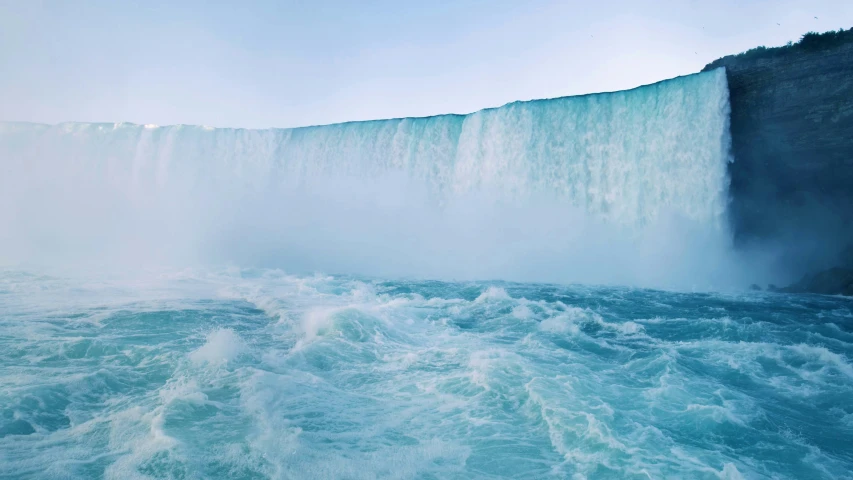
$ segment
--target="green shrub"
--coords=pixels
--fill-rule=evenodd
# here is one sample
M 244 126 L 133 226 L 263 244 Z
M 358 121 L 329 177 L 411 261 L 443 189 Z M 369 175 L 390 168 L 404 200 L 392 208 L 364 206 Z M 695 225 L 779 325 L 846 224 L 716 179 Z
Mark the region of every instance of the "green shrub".
M 760 46 L 739 54 L 727 56 L 716 60 L 707 65 L 702 71 L 712 70 L 724 65 L 729 59 L 745 60 L 749 60 L 761 58 L 771 58 L 797 51 L 814 51 L 829 48 L 849 42 L 853 42 L 853 27 L 847 30 L 841 29 L 834 31 L 828 31 L 823 33 L 811 32 L 805 33 L 797 43 L 788 42 L 785 46 L 777 47 L 770 47 Z

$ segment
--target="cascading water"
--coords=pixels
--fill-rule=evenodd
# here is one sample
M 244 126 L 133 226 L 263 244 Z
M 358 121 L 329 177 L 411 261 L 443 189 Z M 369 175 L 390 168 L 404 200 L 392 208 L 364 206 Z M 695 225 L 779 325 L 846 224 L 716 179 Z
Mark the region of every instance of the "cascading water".
M 707 263 L 708 250 L 724 251 L 729 150 L 727 82 L 723 70 L 678 78 L 628 91 L 516 103 L 471 114 L 373 121 L 290 129 L 252 130 L 122 124 L 0 124 L 0 152 L 3 156 L 5 204 L 13 206 L 1 220 L 14 232 L 3 247 L 9 257 L 47 258 L 92 256 L 92 248 L 98 258 L 147 258 L 163 263 L 211 261 L 337 272 L 465 278 L 489 278 L 678 285 L 720 282 L 721 256 Z M 663 267 L 659 259 L 681 251 L 676 267 Z
M 0 261 L 13 264 L 0 270 L 0 478 L 215 479 L 511 478 L 640 479 L 846 478 L 853 469 L 853 363 L 853 308 L 845 299 L 756 292 L 707 293 L 706 287 L 737 285 L 738 271 L 727 233 L 728 92 L 722 70 L 617 93 L 516 103 L 467 115 L 377 121 L 284 130 L 241 130 L 108 124 L 0 124 Z M 686 293 L 589 283 L 668 286 Z

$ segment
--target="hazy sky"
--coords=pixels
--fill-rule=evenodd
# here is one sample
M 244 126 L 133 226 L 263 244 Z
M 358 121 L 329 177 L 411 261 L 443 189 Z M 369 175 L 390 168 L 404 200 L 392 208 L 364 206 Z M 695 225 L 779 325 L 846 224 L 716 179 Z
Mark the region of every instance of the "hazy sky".
M 462 0 L 450 1 L 160 1 L 81 0 L 75 1 L 0 0 L 0 119 L 54 123 L 64 121 L 125 121 L 165 125 L 179 123 L 242 127 L 284 127 L 364 119 L 468 112 L 520 99 L 543 98 L 628 88 L 696 71 L 715 58 L 759 45 L 776 46 L 809 32 L 853 27 L 853 0 L 793 0 L 545 1 Z

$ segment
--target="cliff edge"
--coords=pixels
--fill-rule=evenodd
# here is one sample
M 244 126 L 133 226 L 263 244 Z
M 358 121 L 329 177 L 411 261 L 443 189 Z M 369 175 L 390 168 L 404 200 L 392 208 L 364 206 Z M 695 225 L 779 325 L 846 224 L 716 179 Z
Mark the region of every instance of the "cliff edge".
M 853 28 L 820 34 L 810 33 L 803 36 L 800 42 L 776 48 L 760 47 L 741 54 L 724 57 L 707 65 L 703 71 L 725 66 L 730 90 L 732 147 L 734 158 L 729 170 L 731 181 L 730 217 L 737 247 L 774 253 L 784 274 L 794 277 L 832 267 L 841 263 L 841 254 L 847 246 L 853 244 Z

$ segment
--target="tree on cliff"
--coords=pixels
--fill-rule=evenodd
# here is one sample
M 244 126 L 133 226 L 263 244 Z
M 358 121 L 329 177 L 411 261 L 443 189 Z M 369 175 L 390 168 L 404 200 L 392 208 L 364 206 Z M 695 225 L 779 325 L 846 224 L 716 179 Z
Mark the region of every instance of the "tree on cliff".
M 823 33 L 811 32 L 805 33 L 797 43 L 789 43 L 780 47 L 770 47 L 760 46 L 739 54 L 727 56 L 716 60 L 708 64 L 702 71 L 709 71 L 719 67 L 723 66 L 725 60 L 733 58 L 740 60 L 763 58 L 769 58 L 784 55 L 798 50 L 803 51 L 813 51 L 831 47 L 848 42 L 853 42 L 853 26 L 849 29 L 840 29 L 836 31 L 831 30 Z

